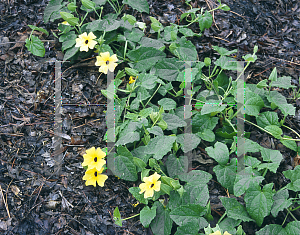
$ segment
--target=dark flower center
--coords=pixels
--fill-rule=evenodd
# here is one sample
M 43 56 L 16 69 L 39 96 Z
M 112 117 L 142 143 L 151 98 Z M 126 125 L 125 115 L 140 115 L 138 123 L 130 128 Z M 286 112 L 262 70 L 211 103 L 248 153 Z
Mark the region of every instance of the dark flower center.
M 94 160 L 94 162 L 97 162 L 97 157 L 95 157 Z
M 85 44 L 88 44 L 88 40 L 87 41 L 86 39 Z
M 95 171 L 94 176 L 97 177 L 97 171 Z
M 152 188 L 154 185 L 155 184 L 151 184 L 150 188 Z
M 106 65 L 110 64 L 109 63 L 109 61 L 106 61 Z

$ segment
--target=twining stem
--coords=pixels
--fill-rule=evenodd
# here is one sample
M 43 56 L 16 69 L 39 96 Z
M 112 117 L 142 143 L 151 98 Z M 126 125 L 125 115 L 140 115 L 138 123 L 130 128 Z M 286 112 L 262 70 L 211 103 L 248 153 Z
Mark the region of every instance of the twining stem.
M 282 126 L 287 128 L 294 132 L 300 139 L 300 136 L 296 131 L 289 127 L 284 125 L 282 125 Z
M 127 218 L 121 219 L 123 222 L 123 220 L 127 220 L 135 217 L 141 214 L 139 213 L 137 214 Z
M 226 215 L 227 214 L 226 211 L 225 212 L 219 220 L 217 224 L 219 224 L 223 219 Z
M 286 208 L 286 209 L 291 216 L 292 216 L 295 221 L 298 221 L 293 214 L 292 214 L 288 208 Z
M 161 85 L 160 83 L 158 87 L 150 98 L 145 105 L 146 108 L 147 105 L 154 96 L 160 87 Z
M 245 119 L 242 119 L 245 121 L 249 123 L 250 124 L 251 124 L 260 129 L 271 135 L 273 134 L 271 133 L 263 128 L 262 128 L 259 126 Z M 287 138 L 281 138 L 284 139 L 289 139 Z M 241 119 L 243 118 L 237 117 Z M 290 138 L 289 140 L 291 140 Z

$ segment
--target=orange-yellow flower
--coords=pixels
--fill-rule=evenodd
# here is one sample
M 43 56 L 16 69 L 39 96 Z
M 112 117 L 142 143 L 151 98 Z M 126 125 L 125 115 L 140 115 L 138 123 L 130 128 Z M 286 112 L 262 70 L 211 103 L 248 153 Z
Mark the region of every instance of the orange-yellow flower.
M 208 235 L 222 235 L 220 231 L 218 230 L 215 232 Z M 226 230 L 223 235 L 232 235 L 230 234 L 229 234 Z
M 99 186 L 103 187 L 104 185 L 104 183 L 108 177 L 107 175 L 101 174 L 103 172 L 104 168 L 103 168 L 99 171 L 95 168 L 91 169 L 88 169 L 83 177 L 83 180 L 86 180 L 85 186 L 92 185 L 95 187 L 96 187 L 96 182 L 97 182 Z
M 161 176 L 155 172 L 154 174 L 148 177 L 144 177 L 143 180 L 146 183 L 141 183 L 139 187 L 142 190 L 138 193 L 142 194 L 144 191 L 144 198 L 153 197 L 154 193 L 154 190 L 158 192 L 160 189 L 161 181 L 158 181 L 158 180 Z
M 107 154 L 100 149 L 102 148 L 99 148 L 95 149 L 95 147 L 89 148 L 91 149 L 86 150 L 86 154 L 83 155 L 84 161 L 82 164 L 82 166 L 88 166 L 88 169 L 91 169 L 96 168 L 96 170 L 100 171 L 102 167 L 106 164 L 106 161 L 103 159 L 106 155 Z
M 132 76 L 130 76 L 129 79 L 129 84 L 130 84 L 134 83 L 137 78 L 136 76 L 136 78 Z
M 69 26 L 71 25 L 66 21 L 63 21 L 61 24 Z
M 108 70 L 112 73 L 118 64 L 116 63 L 114 63 L 118 61 L 116 54 L 115 54 L 111 56 L 109 52 L 104 52 L 106 53 L 100 53 L 100 56 L 96 56 L 97 60 L 95 64 L 96 66 L 100 66 L 99 71 L 105 74 L 107 74 Z
M 75 47 L 80 47 L 80 51 L 84 51 L 88 52 L 89 48 L 92 49 L 94 48 L 97 43 L 94 39 L 96 39 L 96 37 L 91 31 L 87 36 L 87 34 L 85 31 L 83 34 L 79 35 L 79 38 L 76 38 L 76 43 Z

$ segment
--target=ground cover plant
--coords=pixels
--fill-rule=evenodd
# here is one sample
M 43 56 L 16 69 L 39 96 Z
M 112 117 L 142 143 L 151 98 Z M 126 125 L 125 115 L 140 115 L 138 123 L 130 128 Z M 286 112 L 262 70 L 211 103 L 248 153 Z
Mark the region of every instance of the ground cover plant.
M 218 7 L 208 11 L 198 8 L 193 8 L 190 1 L 185 1 L 191 9 L 180 16 L 186 24 L 164 26 L 155 18 L 151 17 L 151 31 L 156 38 L 145 37 L 145 23 L 137 21 L 135 17 L 128 14 L 121 16 L 122 7 L 118 1 L 108 1 L 116 13 L 105 15 L 101 14 L 106 1 L 87 0 L 75 1 L 52 0 L 45 9 L 44 22 L 58 20 L 62 23 L 58 24 L 59 33 L 55 34 L 61 44 L 65 60 L 74 61 L 96 56 L 95 66 L 99 66 L 99 73 L 106 77 L 115 72 L 114 83 L 101 93 L 109 100 L 114 100 L 115 114 L 114 140 L 116 153 L 111 153 L 112 149 L 101 149 L 96 146 L 87 149 L 82 162 L 85 172 L 83 179 L 86 185 L 105 187 L 105 182 L 108 177 L 105 173 L 106 168 L 122 180 L 136 182 L 136 187 L 129 188 L 129 192 L 136 198 L 137 203 L 143 205 L 140 213 L 128 218 L 123 218 L 117 206 L 114 211 L 113 216 L 116 224 L 122 227 L 122 221 L 138 216 L 144 227 L 150 227 L 153 234 L 245 234 L 241 225 L 252 221 L 262 228 L 255 234 L 299 234 L 300 224 L 292 212 L 298 209 L 300 167 L 282 172 L 290 182 L 278 189 L 266 174 L 275 175 L 283 158 L 280 151 L 266 148 L 249 139 L 250 133 L 244 132 L 244 156 L 241 169 L 236 155 L 239 142 L 237 122 L 241 120 L 277 139 L 285 146 L 295 152 L 300 152 L 297 142 L 299 134 L 288 126 L 285 121 L 288 115 L 295 116 L 295 108 L 276 88 L 293 89 L 294 99 L 298 98 L 299 93 L 291 83 L 291 77 L 278 77 L 276 68 L 273 69 L 270 76 L 257 84 L 249 84 L 239 79 L 250 64 L 256 62 L 258 46 L 254 47 L 252 53 L 243 56 L 243 65 L 233 58 L 237 50 L 228 50 L 222 47 L 211 46 L 220 55 L 214 60 L 208 57 L 199 62 L 196 48 L 188 38 L 196 36 L 201 37 L 203 31 L 211 27 L 213 20 L 211 13 L 215 10 L 230 11 L 229 7 L 219 1 Z M 211 229 L 209 222 L 213 220 L 209 198 L 208 184 L 214 175 L 206 171 L 189 168 L 189 154 L 199 146 L 200 142 L 205 143 L 205 152 L 217 163 L 213 170 L 219 184 L 227 191 L 228 196 L 220 198 L 225 211 L 215 227 Z M 34 55 L 43 56 L 45 52 L 42 42 L 31 33 L 25 45 Z M 262 227 L 265 217 L 270 216 L 277 217 L 279 212 L 284 210 L 288 212 L 282 224 L 269 224 Z M 141 12 L 150 13 L 147 1 L 128 1 L 121 2 Z M 239 102 L 237 94 L 242 94 L 244 101 L 242 108 L 235 104 Z M 201 32 L 196 34 L 188 26 L 196 24 Z M 285 128 L 291 130 L 296 137 L 283 135 Z M 94 12 L 98 19 L 88 22 L 88 16 Z M 31 25 L 31 29 L 46 33 L 44 29 Z M 190 111 L 190 116 L 186 117 L 187 107 L 194 107 Z M 291 216 L 295 221 L 286 223 L 287 216 Z M 109 131 L 107 130 L 106 141 L 110 142 Z M 85 12 L 84 16 L 78 12 Z

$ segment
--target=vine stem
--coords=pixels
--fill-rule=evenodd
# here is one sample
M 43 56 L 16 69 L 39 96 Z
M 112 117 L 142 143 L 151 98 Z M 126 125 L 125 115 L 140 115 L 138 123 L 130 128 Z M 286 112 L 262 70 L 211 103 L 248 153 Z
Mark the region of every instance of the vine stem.
M 284 127 L 292 131 L 300 138 L 300 136 L 296 131 L 289 127 L 285 125 L 281 125 Z

